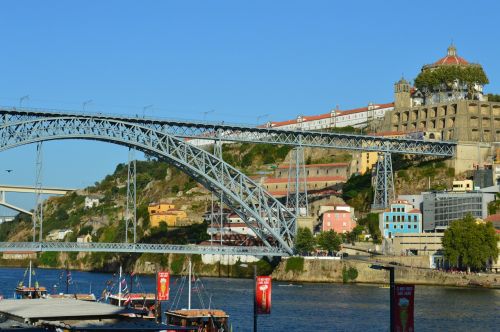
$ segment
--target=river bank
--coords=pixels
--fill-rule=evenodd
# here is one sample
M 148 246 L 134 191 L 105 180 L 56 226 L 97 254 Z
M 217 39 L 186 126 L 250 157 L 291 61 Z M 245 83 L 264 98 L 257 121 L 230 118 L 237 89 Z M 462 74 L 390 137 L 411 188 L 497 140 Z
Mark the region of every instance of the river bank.
M 389 284 L 389 273 L 386 271 L 375 270 L 369 267 L 374 263 L 364 261 L 352 260 L 345 260 L 323 259 L 316 257 L 305 258 L 301 257 L 292 257 L 290 258 L 284 258 L 274 270 L 272 275 L 275 280 L 294 282 L 348 283 L 383 284 Z M 424 285 L 446 286 L 461 287 L 479 287 L 500 289 L 500 275 L 496 274 L 457 274 L 431 269 L 412 267 L 397 266 L 395 269 L 395 278 L 397 283 Z
M 199 255 L 193 255 L 192 259 L 195 272 L 199 277 L 234 278 L 251 278 L 253 274 L 253 266 L 257 265 L 258 273 L 264 275 L 271 274 L 274 280 L 289 282 L 338 283 L 383 284 L 389 284 L 389 274 L 385 271 L 370 269 L 371 262 L 356 260 L 339 260 L 314 257 L 300 257 L 284 258 L 275 265 L 263 260 L 254 263 L 218 264 L 204 264 Z M 479 287 L 500 289 L 500 274 L 455 274 L 426 268 L 397 266 L 395 270 L 396 282 L 410 284 L 461 287 Z M 153 275 L 157 267 L 171 271 L 175 275 L 182 274 L 187 267 L 187 258 L 183 255 L 168 255 L 159 263 L 139 259 L 123 270 L 127 271 L 133 271 L 138 274 Z M 69 265 L 69 269 L 91 272 L 117 272 L 120 261 L 113 261 L 106 265 L 106 269 L 97 269 L 86 266 L 75 266 Z M 27 267 L 30 260 L 2 260 L 0 262 L 1 267 Z M 55 268 L 52 266 L 47 266 L 35 261 L 35 265 L 41 268 Z

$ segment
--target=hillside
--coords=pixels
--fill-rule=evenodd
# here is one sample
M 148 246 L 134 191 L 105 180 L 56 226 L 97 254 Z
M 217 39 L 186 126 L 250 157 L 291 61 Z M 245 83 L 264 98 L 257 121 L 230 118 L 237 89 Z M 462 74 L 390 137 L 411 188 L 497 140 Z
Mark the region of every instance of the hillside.
M 164 162 L 151 160 L 137 162 L 137 241 L 145 243 L 165 243 L 178 244 L 197 243 L 207 240 L 207 225 L 203 220 L 203 215 L 211 205 L 211 194 L 182 172 Z M 94 242 L 123 242 L 125 238 L 125 226 L 124 219 L 126 199 L 127 164 L 119 164 L 114 172 L 92 186 L 60 197 L 51 197 L 44 203 L 44 239 L 52 231 L 60 229 L 69 229 L 73 232 L 65 237 L 65 241 L 76 241 L 77 236 L 91 234 Z M 119 262 L 140 271 L 146 271 L 151 264 L 180 264 L 181 258 L 171 255 L 119 255 L 111 253 L 44 253 L 40 259 L 40 263 L 46 266 L 62 266 L 66 264 L 72 267 L 88 270 L 114 270 Z M 453 169 L 447 168 L 443 161 L 429 161 L 425 159 L 410 159 L 394 156 L 396 190 L 398 194 L 416 193 L 427 189 L 430 180 L 432 190 L 450 187 L 453 176 Z M 283 146 L 239 144 L 225 144 L 223 148 L 223 158 L 248 175 L 257 178 L 272 174 L 275 167 L 280 164 L 289 162 L 291 147 Z M 355 208 L 359 217 L 364 217 L 369 210 L 373 197 L 370 174 L 351 177 L 343 189 L 343 199 Z M 163 224 L 158 227 L 151 227 L 147 208 L 149 204 L 161 200 L 173 204 L 179 209 L 186 211 L 191 226 L 179 228 L 170 228 Z M 32 241 L 32 221 L 27 215 L 20 215 L 12 222 L 7 222 L 0 225 L 0 241 Z M 344 151 L 324 149 L 305 149 L 305 160 L 307 164 L 317 163 L 346 162 L 351 161 L 351 155 Z M 99 206 L 86 209 L 84 203 L 86 196 L 95 196 L 100 198 Z M 362 223 L 370 233 L 375 228 L 373 218 L 368 216 L 367 221 Z M 210 275 L 216 272 L 207 268 L 206 273 Z
M 148 161 L 137 161 L 137 241 L 145 243 L 184 244 L 201 242 L 208 239 L 207 224 L 203 222 L 203 215 L 210 206 L 211 194 L 182 172 L 164 162 L 152 160 Z M 43 234 L 44 240 L 51 231 L 62 229 L 69 229 L 73 232 L 65 237 L 65 241 L 75 242 L 77 237 L 81 235 L 91 234 L 94 242 L 123 242 L 125 238 L 125 226 L 124 219 L 126 203 L 127 164 L 119 164 L 114 172 L 92 186 L 60 197 L 51 197 L 44 202 L 44 221 Z M 43 253 L 40 258 L 39 263 L 45 266 L 63 266 L 67 264 L 71 267 L 87 270 L 114 270 L 119 262 L 129 267 L 136 266 L 137 271 L 146 270 L 150 264 L 180 264 L 182 255 L 119 255 L 111 253 Z M 223 150 L 224 158 L 234 165 L 250 175 L 272 170 L 272 166 L 283 161 L 291 148 L 266 145 L 226 144 Z M 186 211 L 191 226 L 170 229 L 164 223 L 157 227 L 151 227 L 147 208 L 149 204 L 160 200 L 173 204 L 179 209 Z M 0 225 L 0 241 L 32 241 L 32 227 L 31 218 L 26 215 L 20 215 L 12 222 L 7 222 Z M 86 196 L 99 197 L 99 206 L 86 209 L 84 203 Z M 208 268 L 205 272 L 211 275 L 215 273 Z

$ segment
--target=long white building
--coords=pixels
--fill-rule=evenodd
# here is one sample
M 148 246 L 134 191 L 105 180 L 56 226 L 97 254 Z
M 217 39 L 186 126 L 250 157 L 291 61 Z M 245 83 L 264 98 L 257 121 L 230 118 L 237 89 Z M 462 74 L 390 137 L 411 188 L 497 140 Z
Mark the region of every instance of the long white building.
M 383 118 L 385 113 L 394 109 L 394 103 L 378 104 L 374 104 L 370 103 L 368 106 L 355 109 L 342 111 L 338 110 L 333 110 L 328 113 L 317 115 L 306 116 L 300 115 L 294 119 L 278 122 L 271 121 L 267 123 L 267 127 L 272 128 L 295 130 L 316 130 L 340 127 L 345 127 L 349 126 L 356 127 L 362 127 L 368 124 L 370 121 Z

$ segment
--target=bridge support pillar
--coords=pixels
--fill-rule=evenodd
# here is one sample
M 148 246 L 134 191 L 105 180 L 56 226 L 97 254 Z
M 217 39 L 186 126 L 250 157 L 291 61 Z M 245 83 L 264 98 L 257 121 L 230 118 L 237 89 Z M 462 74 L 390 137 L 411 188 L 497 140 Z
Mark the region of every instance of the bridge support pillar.
M 133 226 L 133 243 L 136 243 L 136 234 L 137 218 L 136 214 L 137 210 L 136 201 L 137 203 L 136 194 L 136 166 L 135 149 L 129 148 L 128 159 L 127 191 L 126 207 L 125 216 L 125 243 L 129 242 L 128 240 L 129 226 Z
M 224 213 L 223 206 L 223 202 L 224 196 L 223 192 L 220 192 L 220 199 L 218 203 L 219 209 L 218 207 L 217 215 L 214 208 L 216 199 L 217 199 L 216 195 L 212 192 L 211 205 L 211 212 L 210 216 L 211 226 L 210 224 L 211 230 L 210 234 L 211 238 L 210 240 L 211 245 L 214 243 L 213 235 L 219 233 L 219 242 L 222 246 L 223 242 Z M 214 140 L 213 150 L 216 157 L 223 160 L 222 149 L 222 143 L 219 132 L 216 136 L 220 137 L 216 140 Z
M 391 200 L 395 200 L 395 193 L 393 176 L 392 163 L 391 152 L 384 152 L 383 153 L 379 153 L 376 168 L 376 173 L 374 191 L 374 200 L 372 206 L 372 210 L 381 210 L 389 207 Z
M 288 182 L 286 202 L 286 206 L 290 209 L 295 212 L 296 217 L 303 216 L 308 216 L 308 204 L 307 181 L 307 175 L 305 167 L 304 154 L 304 149 L 301 145 L 292 150 L 288 173 Z
M 43 208 L 42 185 L 43 157 L 43 147 L 42 142 L 38 142 L 36 149 L 36 159 L 35 172 L 36 170 L 35 179 L 35 207 L 34 212 L 32 216 L 33 222 L 33 242 L 36 242 L 36 234 L 37 226 L 39 229 L 39 242 L 43 242 Z

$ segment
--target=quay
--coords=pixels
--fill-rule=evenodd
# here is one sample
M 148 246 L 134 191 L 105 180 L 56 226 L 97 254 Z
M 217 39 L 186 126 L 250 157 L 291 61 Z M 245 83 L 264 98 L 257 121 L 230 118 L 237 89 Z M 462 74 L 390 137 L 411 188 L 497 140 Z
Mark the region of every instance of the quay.
M 114 306 L 109 304 L 71 299 L 49 299 L 38 299 L 4 300 L 0 301 L 0 330 L 5 331 L 58 331 L 62 330 L 73 331 L 186 331 L 196 331 L 196 327 L 179 327 L 162 324 L 141 318 L 142 311 L 133 309 Z

